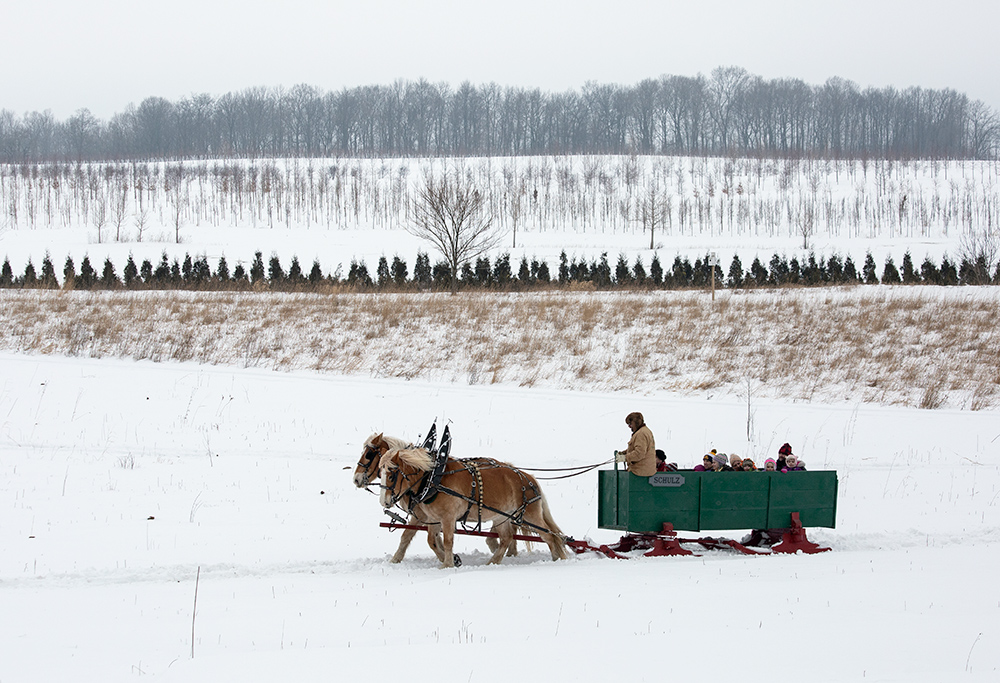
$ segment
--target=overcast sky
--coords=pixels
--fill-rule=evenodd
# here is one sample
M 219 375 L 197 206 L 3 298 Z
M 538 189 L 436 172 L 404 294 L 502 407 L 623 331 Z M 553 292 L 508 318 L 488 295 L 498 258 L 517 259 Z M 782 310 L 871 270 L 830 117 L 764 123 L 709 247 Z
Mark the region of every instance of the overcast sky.
M 19 114 L 49 109 L 61 121 L 83 107 L 102 120 L 151 95 L 174 100 L 197 93 L 218 95 L 254 86 L 287 87 L 306 82 L 323 90 L 420 78 L 457 85 L 464 81 L 541 88 L 548 91 L 578 89 L 588 80 L 629 84 L 664 74 L 707 75 L 718 65 L 737 65 L 765 78 L 796 77 L 816 85 L 835 75 L 869 86 L 953 88 L 1000 110 L 1000 50 L 997 45 L 1000 5 L 997 0 L 908 1 L 886 0 L 715 0 L 711 2 L 548 0 L 488 2 L 469 0 L 167 0 L 2 0 L 4 66 L 0 70 L 0 107 Z

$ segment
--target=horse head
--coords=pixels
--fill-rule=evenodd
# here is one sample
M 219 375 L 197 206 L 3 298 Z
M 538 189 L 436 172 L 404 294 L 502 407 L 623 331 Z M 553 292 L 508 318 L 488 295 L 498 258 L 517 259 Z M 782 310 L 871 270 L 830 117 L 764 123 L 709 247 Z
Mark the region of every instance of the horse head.
M 353 481 L 358 488 L 364 488 L 379 478 L 379 462 L 381 457 L 391 449 L 401 449 L 409 447 L 409 441 L 379 433 L 370 436 L 364 443 L 361 456 L 354 473 Z
M 380 487 L 380 501 L 384 508 L 391 508 L 405 496 L 415 491 L 425 476 L 434 466 L 435 460 L 425 449 L 419 448 L 402 449 L 394 448 L 389 450 L 382 456 L 379 467 L 379 473 L 382 483 Z
M 357 488 L 365 488 L 378 477 L 379 462 L 380 458 L 388 449 L 386 442 L 383 438 L 383 434 L 372 434 L 364 443 L 362 453 L 354 473 L 353 480 Z

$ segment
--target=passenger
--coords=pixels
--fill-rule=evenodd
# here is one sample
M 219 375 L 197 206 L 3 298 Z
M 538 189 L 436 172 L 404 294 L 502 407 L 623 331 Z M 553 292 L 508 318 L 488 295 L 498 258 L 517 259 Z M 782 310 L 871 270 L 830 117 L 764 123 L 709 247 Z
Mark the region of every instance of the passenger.
M 624 420 L 633 433 L 625 451 L 615 451 L 616 462 L 624 463 L 628 471 L 638 476 L 650 477 L 656 473 L 655 441 L 651 431 L 645 424 L 642 414 L 638 412 L 632 412 Z
M 767 471 L 772 471 L 770 472 L 776 471 L 776 463 L 775 459 L 771 458 L 766 458 L 764 465 L 764 470 Z
M 755 464 L 753 460 L 749 458 L 745 458 L 742 463 L 744 471 L 757 471 L 758 469 Z
M 789 443 L 785 443 L 778 449 L 778 456 L 776 464 L 776 469 L 781 470 L 785 467 L 785 463 L 787 456 L 792 454 L 792 449 Z
M 735 471 L 741 471 L 744 469 L 743 465 L 743 461 L 741 457 L 735 453 L 730 455 L 730 467 Z
M 711 471 L 714 460 L 712 454 L 706 454 L 703 458 L 702 464 L 694 466 L 694 471 Z
M 656 464 L 656 468 L 657 472 L 671 471 L 669 467 L 668 463 L 666 463 L 666 457 L 664 452 L 660 449 L 655 449 Z M 676 469 L 676 466 L 673 468 Z
M 798 459 L 795 455 L 789 454 L 786 458 L 785 467 L 781 470 L 782 472 L 799 471 L 805 471 L 805 466 L 803 462 L 798 460 Z
M 716 453 L 713 457 L 713 464 L 712 471 L 733 471 L 731 466 L 728 465 L 728 459 L 726 453 Z

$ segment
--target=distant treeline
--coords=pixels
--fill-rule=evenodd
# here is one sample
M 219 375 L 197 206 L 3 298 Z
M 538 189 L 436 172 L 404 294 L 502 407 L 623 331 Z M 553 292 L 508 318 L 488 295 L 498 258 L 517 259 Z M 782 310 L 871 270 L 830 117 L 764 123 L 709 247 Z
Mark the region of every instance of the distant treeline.
M 450 268 L 442 261 L 432 265 L 427 253 L 418 252 L 411 276 L 407 263 L 399 257 L 381 257 L 373 275 L 364 261 L 352 261 L 346 277 L 340 270 L 326 274 L 315 260 L 307 273 L 294 256 L 286 272 L 276 254 L 266 265 L 260 251 L 247 271 L 241 263 L 231 270 L 224 256 L 220 258 L 214 272 L 205 256 L 170 261 L 165 253 L 156 265 L 147 259 L 138 266 L 130 255 L 120 277 L 109 257 L 99 272 L 85 255 L 78 270 L 71 256 L 63 264 L 61 285 L 51 258 L 47 254 L 38 270 L 29 259 L 22 275 L 16 276 L 7 258 L 0 269 L 0 288 L 56 288 L 84 290 L 228 290 L 321 292 L 328 291 L 447 291 L 450 287 Z M 598 259 L 569 259 L 563 251 L 554 274 L 544 260 L 522 258 L 515 271 L 509 253 L 497 257 L 493 263 L 486 256 L 464 266 L 460 274 L 461 289 L 520 291 L 555 288 L 592 290 L 705 288 L 711 285 L 713 268 L 708 256 L 694 260 L 677 255 L 668 268 L 654 254 L 647 268 L 639 256 L 631 264 L 623 253 L 612 267 L 606 252 Z M 953 262 L 945 254 L 939 265 L 928 257 L 917 267 L 906 251 L 898 268 L 890 255 L 880 270 L 869 252 L 859 270 L 850 256 L 843 258 L 836 254 L 818 259 L 813 253 L 801 260 L 776 254 L 766 263 L 755 257 L 748 270 L 735 254 L 727 271 L 715 264 L 715 286 L 722 288 L 756 288 L 790 286 L 821 286 L 857 284 L 1000 285 L 1000 263 L 992 274 L 985 256 Z
M 328 92 L 303 84 L 287 90 L 258 87 L 214 97 L 205 93 L 175 102 L 152 96 L 103 122 L 83 108 L 65 121 L 56 121 L 50 112 L 30 112 L 19 118 L 12 111 L 0 110 L 0 163 L 166 160 L 220 158 L 498 156 L 583 154 L 652 154 L 901 159 L 910 158 L 993 159 L 1000 149 L 1000 118 L 987 106 L 953 90 L 866 88 L 836 77 L 817 87 L 796 79 L 764 79 L 737 67 L 719 67 L 708 77 L 667 75 L 628 86 L 589 82 L 580 89 L 556 94 L 535 89 L 462 83 L 456 90 L 444 83 L 402 81 Z

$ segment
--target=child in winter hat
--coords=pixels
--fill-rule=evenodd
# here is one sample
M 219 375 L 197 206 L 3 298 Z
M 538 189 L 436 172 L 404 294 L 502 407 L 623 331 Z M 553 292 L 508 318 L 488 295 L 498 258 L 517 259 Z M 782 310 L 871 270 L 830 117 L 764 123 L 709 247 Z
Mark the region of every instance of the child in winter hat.
M 768 458 L 765 460 L 764 467 L 765 471 L 776 471 L 776 462 L 774 458 Z
M 792 471 L 804 471 L 805 469 L 804 463 L 798 459 L 795 455 L 790 454 L 786 458 L 785 466 L 782 470 L 783 472 Z

